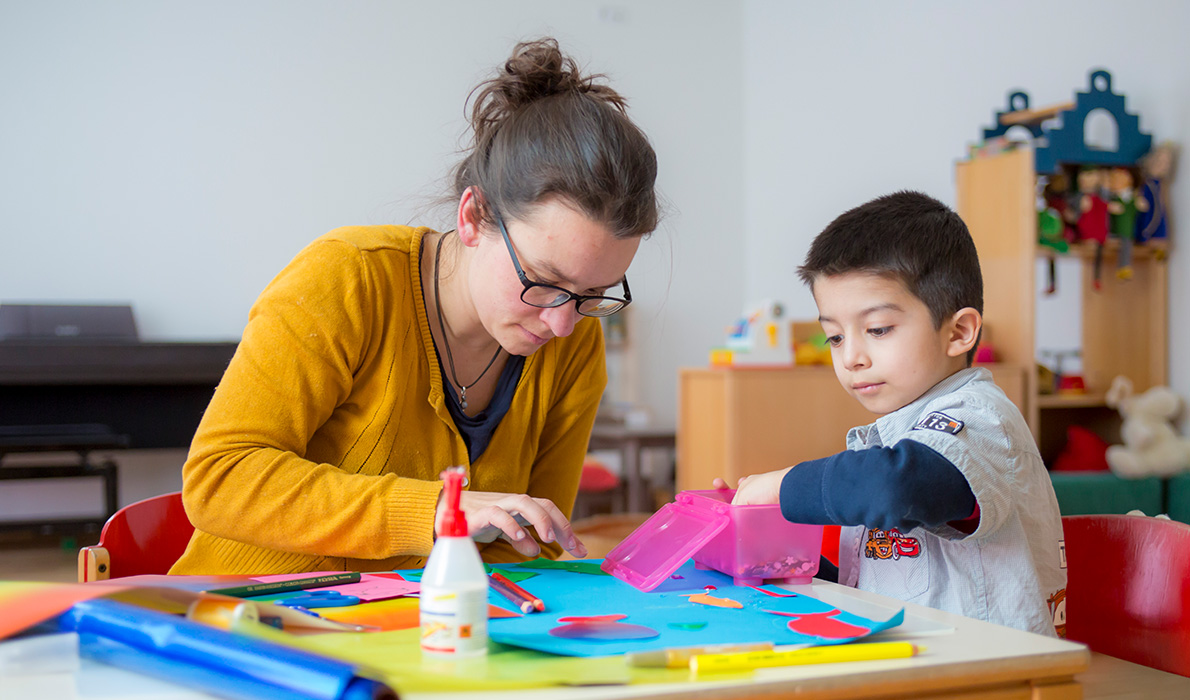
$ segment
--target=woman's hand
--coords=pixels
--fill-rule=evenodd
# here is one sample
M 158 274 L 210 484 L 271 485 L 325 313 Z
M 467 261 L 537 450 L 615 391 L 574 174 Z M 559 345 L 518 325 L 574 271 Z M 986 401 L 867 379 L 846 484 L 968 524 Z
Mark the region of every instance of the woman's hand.
M 586 558 L 587 550 L 575 535 L 568 520 L 551 500 L 520 494 L 463 491 L 460 495 L 460 507 L 465 512 L 470 536 L 477 542 L 486 543 L 501 537 L 509 541 L 518 552 L 531 558 L 540 554 L 540 547 L 526 530 L 526 526 L 534 526 L 540 539 L 545 542 L 556 541 L 577 558 Z M 436 514 L 435 531 L 440 533 L 443 510 L 440 506 Z
M 751 505 L 774 504 L 779 503 L 780 497 L 780 486 L 785 475 L 792 467 L 784 469 L 740 478 L 731 505 Z M 714 478 L 713 487 L 717 489 L 725 489 L 730 488 L 722 478 Z

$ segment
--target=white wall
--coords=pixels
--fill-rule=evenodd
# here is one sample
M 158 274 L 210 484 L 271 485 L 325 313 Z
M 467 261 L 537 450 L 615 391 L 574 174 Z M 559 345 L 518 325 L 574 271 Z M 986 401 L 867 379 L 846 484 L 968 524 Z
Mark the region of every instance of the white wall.
M 517 40 L 553 33 L 581 63 L 609 75 L 660 154 L 659 188 L 671 204 L 669 217 L 629 270 L 634 293 L 633 340 L 640 353 L 641 399 L 655 409 L 659 423 L 673 425 L 677 365 L 702 364 L 728 318 L 738 313 L 743 248 L 721 242 L 739 235 L 743 204 L 740 9 L 710 0 L 634 3 L 454 0 L 450 2 L 225 1 L 176 3 L 137 2 L 5 2 L 0 8 L 0 298 L 10 302 L 133 302 L 143 339 L 238 339 L 251 302 L 274 274 L 307 242 L 337 225 L 385 223 L 441 224 L 454 219 L 431 216 L 426 203 L 446 190 L 441 179 L 456 161 L 467 92 L 506 57 Z
M 1190 5 L 1176 0 L 1149 0 L 1125 6 L 1112 2 L 906 2 L 794 3 L 775 0 L 654 0 L 638 2 L 453 0 L 434 3 L 323 0 L 182 3 L 53 1 L 0 3 L 0 301 L 132 301 L 145 339 L 238 339 L 249 305 L 268 280 L 308 241 L 335 226 L 363 223 L 443 223 L 424 212 L 456 155 L 466 93 L 521 38 L 552 32 L 585 64 L 610 74 L 660 153 L 660 188 L 671 204 L 670 216 L 629 270 L 636 301 L 632 328 L 642 383 L 638 395 L 664 424 L 674 424 L 677 367 L 705 364 L 708 347 L 723 343 L 723 331 L 750 298 L 783 297 L 799 318 L 817 315 L 793 273 L 814 234 L 841 211 L 896 188 L 919 188 L 953 204 L 953 163 L 992 121 L 1012 88 L 1027 88 L 1036 106 L 1069 100 L 1093 67 L 1107 66 L 1147 132 L 1190 146 L 1190 50 L 1184 40 Z M 1190 256 L 1179 250 L 1171 259 L 1171 358 L 1190 352 Z M 1190 173 L 1184 167 L 1174 195 L 1175 214 L 1190 211 Z M 1190 369 L 1175 360 L 1171 366 L 1174 389 L 1190 397 Z
M 1190 368 L 1182 361 L 1190 352 L 1190 254 L 1185 250 L 1190 234 L 1190 106 L 1190 46 L 1184 38 L 1190 23 L 1190 4 L 1176 0 L 1147 0 L 1137 3 L 1014 0 L 992 3 L 857 0 L 845 3 L 792 3 L 779 0 L 747 0 L 744 5 L 744 50 L 745 292 L 751 297 L 786 296 L 795 316 L 816 318 L 814 302 L 795 277 L 812 238 L 835 216 L 880 194 L 903 188 L 920 189 L 954 205 L 953 165 L 1005 107 L 1008 93 L 1019 87 L 1029 93 L 1032 107 L 1071 101 L 1076 90 L 1086 90 L 1089 72 L 1103 66 L 1113 73 L 1113 89 L 1127 97 L 1127 110 L 1140 114 L 1140 128 L 1158 139 L 1183 144 L 1183 163 L 1172 202 L 1180 245 L 1171 259 L 1171 385 L 1184 397 L 1190 397 Z

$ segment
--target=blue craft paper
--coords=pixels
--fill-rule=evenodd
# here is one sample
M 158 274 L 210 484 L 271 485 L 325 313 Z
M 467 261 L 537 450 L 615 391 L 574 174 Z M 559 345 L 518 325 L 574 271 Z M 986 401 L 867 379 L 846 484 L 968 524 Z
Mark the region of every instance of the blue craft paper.
M 113 639 L 97 636 L 93 634 L 80 634 L 80 651 L 84 656 L 105 664 L 118 667 L 171 682 L 187 688 L 202 689 L 217 693 L 221 696 L 243 700 L 286 700 L 291 697 L 305 699 L 319 697 L 294 693 L 290 688 L 283 688 L 249 677 L 230 675 L 207 666 L 183 663 L 166 657 L 147 653 L 138 648 Z
M 770 642 L 780 645 L 805 644 L 838 644 L 868 635 L 840 639 L 811 636 L 789 630 L 790 617 L 763 612 L 767 610 L 795 613 L 820 613 L 838 609 L 809 596 L 773 597 L 747 587 L 734 586 L 731 578 L 718 572 L 698 570 L 689 560 L 675 572 L 682 579 L 669 578 L 652 591 L 645 593 L 611 576 L 595 576 L 545 569 L 532 569 L 538 575 L 521 585 L 546 603 L 545 612 L 489 620 L 489 637 L 500 643 L 567 656 L 599 656 L 665 648 L 727 643 Z M 610 615 L 627 615 L 620 622 L 652 627 L 660 636 L 646 640 L 587 640 L 550 637 L 549 630 L 560 625 L 559 617 Z M 904 612 L 903 608 L 887 620 L 872 620 L 841 610 L 835 619 L 868 628 L 874 633 L 902 624 Z M 733 599 L 745 606 L 741 609 L 720 608 L 690 602 L 686 595 L 703 593 L 706 586 L 714 586 L 711 596 Z M 703 629 L 674 629 L 671 624 L 706 622 Z M 511 604 L 496 593 L 489 598 L 492 603 L 512 611 Z M 514 570 L 516 565 L 501 565 Z
M 257 698 L 304 698 L 318 700 L 335 700 L 349 696 L 361 680 L 351 664 L 262 640 L 239 636 L 176 616 L 116 601 L 97 599 L 78 603 L 60 618 L 60 628 L 80 633 L 81 653 L 100 661 L 212 691 L 230 697 Z

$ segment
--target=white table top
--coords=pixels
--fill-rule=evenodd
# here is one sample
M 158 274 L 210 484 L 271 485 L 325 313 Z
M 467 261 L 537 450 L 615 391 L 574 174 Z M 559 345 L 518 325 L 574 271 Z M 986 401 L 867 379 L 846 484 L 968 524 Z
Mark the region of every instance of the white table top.
M 903 625 L 872 637 L 872 641 L 909 640 L 928 649 L 914 658 L 759 669 L 749 678 L 685 683 L 559 688 L 475 693 L 401 693 L 401 698 L 473 698 L 519 700 L 564 696 L 578 700 L 602 698 L 727 697 L 785 691 L 796 697 L 862 697 L 869 692 L 935 692 L 983 683 L 1010 683 L 1042 678 L 1067 678 L 1086 669 L 1090 656 L 1084 645 L 1050 638 L 963 617 L 826 582 L 815 580 L 812 584 L 787 588 L 870 618 L 885 619 L 903 606 L 906 610 Z M 6 700 L 27 700 L 120 698 L 134 700 L 205 700 L 213 696 L 82 658 L 75 671 L 0 676 L 0 687 Z

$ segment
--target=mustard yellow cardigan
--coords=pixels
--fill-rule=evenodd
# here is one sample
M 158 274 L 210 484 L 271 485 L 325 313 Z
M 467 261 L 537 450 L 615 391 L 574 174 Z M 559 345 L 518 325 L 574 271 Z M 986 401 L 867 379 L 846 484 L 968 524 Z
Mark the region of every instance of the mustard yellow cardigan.
M 451 465 L 468 466 L 471 490 L 528 494 L 552 500 L 567 516 L 571 512 L 596 410 L 607 380 L 601 327 L 596 319 L 581 319 L 571 336 L 552 339 L 527 359 L 511 405 L 481 457 L 473 464 L 445 404 L 441 375 L 420 284 L 420 249 L 428 228 L 380 226 L 338 228 L 309 245 L 269 284 L 252 308 L 242 340 L 201 421 L 183 469 L 185 509 L 197 531 L 170 574 L 261 574 L 331 570 L 375 571 L 422 566 L 431 549 L 440 470 Z M 480 546 L 485 561 L 524 560 L 506 541 Z M 556 558 L 562 550 L 556 543 L 543 544 L 543 554 Z

